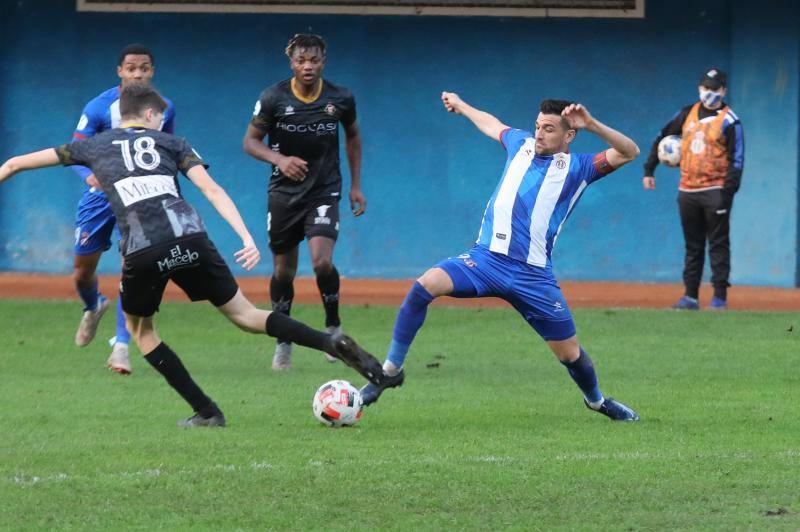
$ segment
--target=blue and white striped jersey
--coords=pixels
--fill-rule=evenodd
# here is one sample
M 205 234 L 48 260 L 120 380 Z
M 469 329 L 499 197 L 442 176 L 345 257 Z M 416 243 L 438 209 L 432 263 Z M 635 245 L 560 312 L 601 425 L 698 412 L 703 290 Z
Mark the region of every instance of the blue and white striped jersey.
M 121 121 L 119 108 L 120 86 L 115 86 L 103 92 L 88 102 L 84 108 L 73 135 L 73 140 L 82 140 L 94 136 L 99 133 L 118 127 Z M 165 111 L 161 130 L 167 133 L 173 133 L 175 112 L 172 102 L 168 99 L 164 98 L 168 105 Z M 105 196 L 102 191 L 87 186 L 81 203 L 86 203 L 105 202 Z M 93 172 L 89 168 L 82 166 L 72 166 L 76 173 L 84 180 Z
M 487 206 L 478 238 L 477 244 L 490 250 L 539 267 L 551 267 L 551 253 L 561 228 L 587 186 L 613 170 L 606 160 L 605 152 L 594 154 L 580 154 L 560 153 L 548 156 L 535 155 L 535 140 L 532 133 L 517 129 L 506 129 L 499 138 L 507 150 L 507 160 L 502 177 Z

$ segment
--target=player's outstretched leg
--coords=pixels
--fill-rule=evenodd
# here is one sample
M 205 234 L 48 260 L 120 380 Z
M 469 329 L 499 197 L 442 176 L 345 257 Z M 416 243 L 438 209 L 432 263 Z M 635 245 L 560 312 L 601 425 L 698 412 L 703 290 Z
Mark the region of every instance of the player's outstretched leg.
M 332 335 L 312 328 L 283 314 L 261 310 L 252 305 L 239 290 L 231 300 L 218 308 L 230 320 L 246 332 L 266 334 L 270 336 L 284 338 L 297 344 L 327 353 L 343 361 L 371 382 L 380 383 L 382 379 L 382 369 L 378 360 L 362 348 L 352 339 L 344 335 Z
M 178 422 L 180 427 L 225 427 L 226 423 L 224 415 L 217 405 L 202 390 L 195 382 L 175 352 L 163 343 L 155 330 L 152 317 L 145 318 L 128 315 L 128 322 L 138 346 L 148 363 L 162 375 L 170 386 L 190 405 L 195 412 L 193 416 Z
M 365 406 L 375 403 L 386 389 L 401 386 L 404 381 L 403 364 L 412 343 L 417 333 L 424 323 L 429 305 L 438 296 L 448 294 L 453 291 L 453 283 L 449 275 L 440 268 L 432 268 L 425 273 L 411 288 L 398 312 L 393 332 L 393 336 L 383 368 L 385 376 L 381 383 L 371 383 L 364 386 L 361 391 Z
M 113 346 L 112 351 L 107 361 L 107 365 L 110 370 L 123 375 L 130 375 L 132 372 L 132 367 L 129 356 L 129 350 L 130 334 L 127 329 L 125 317 L 124 313 L 122 309 L 121 298 L 117 299 L 117 317 L 116 334 L 113 340 Z
M 570 376 L 583 393 L 584 402 L 589 409 L 596 411 L 616 421 L 639 421 L 639 415 L 631 408 L 609 397 L 604 397 L 600 390 L 595 370 L 591 358 L 580 346 L 575 335 L 565 340 L 547 342 L 560 361 L 567 369 Z

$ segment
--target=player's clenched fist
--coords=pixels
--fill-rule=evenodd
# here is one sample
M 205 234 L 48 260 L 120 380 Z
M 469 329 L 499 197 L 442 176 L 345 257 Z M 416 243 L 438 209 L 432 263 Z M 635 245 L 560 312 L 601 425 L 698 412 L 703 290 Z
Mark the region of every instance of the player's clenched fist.
M 461 110 L 464 103 L 456 93 L 448 92 L 444 91 L 446 92 L 442 92 L 441 98 L 445 107 L 448 112 L 453 112 L 461 115 Z
M 295 181 L 300 181 L 304 180 L 308 171 L 308 165 L 306 161 L 300 158 L 292 156 L 286 156 L 278 164 L 280 171 L 289 178 Z
M 585 129 L 592 123 L 593 118 L 587 109 L 580 103 L 574 103 L 569 105 L 563 110 L 561 114 L 567 121 L 572 128 L 577 129 Z

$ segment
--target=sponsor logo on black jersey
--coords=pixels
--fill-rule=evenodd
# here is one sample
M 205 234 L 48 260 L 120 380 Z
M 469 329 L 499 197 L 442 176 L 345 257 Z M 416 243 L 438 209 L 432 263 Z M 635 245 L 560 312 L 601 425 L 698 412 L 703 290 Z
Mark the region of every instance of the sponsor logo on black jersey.
M 277 128 L 291 133 L 315 133 L 319 135 L 335 134 L 337 132 L 338 124 L 337 122 L 320 122 L 312 124 L 289 124 L 285 122 L 279 121 L 276 125 Z
M 174 176 L 166 175 L 146 175 L 144 176 L 133 176 L 122 179 L 114 183 L 115 188 L 123 205 L 127 207 L 137 202 L 166 194 L 180 198 Z
M 194 265 L 199 258 L 199 253 L 188 249 L 181 249 L 180 245 L 177 245 L 169 250 L 169 256 L 157 262 L 158 268 L 161 273 L 172 271 L 174 269 Z

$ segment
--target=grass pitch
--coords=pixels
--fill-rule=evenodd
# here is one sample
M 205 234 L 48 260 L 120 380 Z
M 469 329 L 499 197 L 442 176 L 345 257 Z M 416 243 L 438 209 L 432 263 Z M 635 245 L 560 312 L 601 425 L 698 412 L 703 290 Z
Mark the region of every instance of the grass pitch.
M 310 404 L 315 389 L 326 380 L 344 378 L 359 386 L 364 382 L 353 370 L 325 362 L 321 354 L 296 348 L 292 372 L 275 374 L 269 368 L 274 341 L 239 332 L 209 305 L 165 304 L 158 318 L 160 331 L 201 385 L 224 409 L 230 426 L 223 430 L 181 430 L 174 426 L 190 409 L 136 353 L 133 377 L 121 377 L 103 369 L 108 350 L 102 341 L 113 333 L 113 313 L 109 313 L 94 344 L 81 350 L 71 343 L 79 317 L 78 303 L 0 301 L 2 348 L 0 358 L 0 529 L 409 529 L 652 530 L 675 529 L 799 529 L 800 525 L 800 372 L 800 319 L 794 314 L 576 310 L 579 337 L 595 361 L 603 391 L 637 408 L 643 420 L 635 424 L 616 424 L 583 408 L 578 390 L 544 345 L 513 310 L 433 308 L 408 360 L 406 386 L 387 392 L 354 429 L 327 429 L 313 419 Z M 382 359 L 396 312 L 394 308 L 344 307 L 345 328 Z M 322 324 L 321 306 L 300 306 L 293 315 L 310 323 Z

